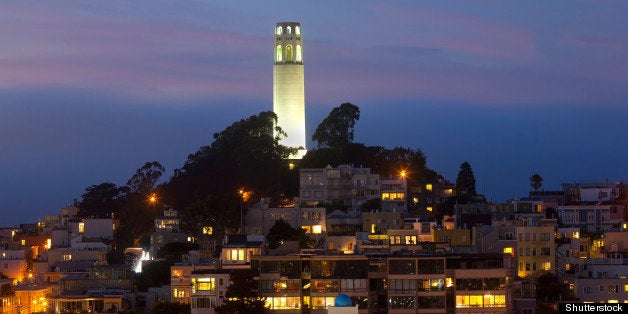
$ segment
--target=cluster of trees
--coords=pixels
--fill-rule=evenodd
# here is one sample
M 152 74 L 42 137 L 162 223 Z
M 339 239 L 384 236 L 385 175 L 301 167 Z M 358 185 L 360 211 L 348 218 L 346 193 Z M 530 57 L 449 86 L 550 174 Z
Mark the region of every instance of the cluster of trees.
M 238 231 L 240 227 L 241 211 L 262 197 L 268 197 L 278 201 L 298 196 L 298 168 L 320 168 L 330 165 L 349 164 L 366 167 L 383 177 L 398 177 L 401 171 L 411 183 L 422 184 L 438 180 L 438 174 L 426 166 L 426 157 L 419 148 L 369 146 L 354 142 L 354 128 L 360 117 L 360 108 L 350 103 L 344 103 L 332 110 L 326 118 L 320 123 L 312 137 L 318 147 L 308 151 L 302 160 L 297 161 L 297 168 L 288 167 L 290 155 L 296 153 L 297 149 L 281 145 L 280 141 L 286 134 L 277 125 L 277 116 L 272 112 L 262 112 L 236 122 L 220 132 L 213 134 L 211 143 L 190 154 L 181 168 L 175 170 L 170 178 L 159 184 L 165 172 L 164 166 L 155 161 L 147 162 L 135 172 L 123 187 L 110 182 L 88 186 L 78 204 L 80 218 L 95 218 L 116 217 L 122 222 L 117 231 L 114 251 L 110 257 L 110 262 L 124 262 L 123 249 L 130 246 L 143 245 L 147 248 L 154 218 L 160 214 L 166 204 L 178 210 L 181 215 L 183 232 L 198 236 L 204 226 L 212 226 L 217 234 L 225 230 Z M 459 202 L 477 200 L 474 175 L 470 164 L 466 161 L 461 164 L 455 185 Z M 274 227 L 268 237 L 273 246 L 285 240 L 299 240 L 303 246 L 311 245 L 298 230 L 294 230 L 285 222 Z M 243 311 L 242 304 L 230 304 L 222 313 Z M 542 179 L 536 174 L 530 178 L 533 189 L 540 189 Z M 166 263 L 153 272 L 157 273 L 177 260 L 168 259 Z M 245 301 L 254 308 L 259 305 L 251 300 Z M 368 205 L 377 206 L 377 200 Z M 149 279 L 146 285 L 154 283 Z

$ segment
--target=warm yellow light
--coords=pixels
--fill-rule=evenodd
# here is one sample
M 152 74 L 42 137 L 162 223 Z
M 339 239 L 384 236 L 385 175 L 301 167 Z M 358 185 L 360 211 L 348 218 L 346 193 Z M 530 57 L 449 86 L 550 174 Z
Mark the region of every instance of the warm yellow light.
M 312 233 L 317 234 L 323 233 L 322 232 L 322 226 L 320 225 L 314 225 L 312 228 Z
M 503 253 L 508 254 L 514 255 L 513 254 L 513 248 L 511 247 L 507 247 L 503 248 Z
M 425 188 L 426 188 L 427 191 L 432 191 L 433 189 L 433 188 L 432 184 L 426 184 Z
M 213 227 L 209 226 L 205 227 L 204 226 L 202 230 L 203 234 L 212 235 L 213 233 Z
M 427 208 L 426 206 L 426 210 L 432 212 L 433 211 L 433 207 L 432 206 L 428 206 Z
M 154 204 L 157 200 L 157 195 L 154 193 L 153 193 L 149 196 L 148 201 L 152 204 Z
M 402 178 L 406 178 L 407 175 L 406 170 L 401 170 L 400 173 L 400 177 Z
M 51 247 L 51 239 L 47 239 L 46 242 L 46 249 L 50 249 Z
M 371 224 L 371 233 L 375 233 L 376 227 L 376 225 L 375 224 Z
M 80 233 L 84 233 L 85 226 L 84 222 L 79 222 L 78 227 L 79 234 Z

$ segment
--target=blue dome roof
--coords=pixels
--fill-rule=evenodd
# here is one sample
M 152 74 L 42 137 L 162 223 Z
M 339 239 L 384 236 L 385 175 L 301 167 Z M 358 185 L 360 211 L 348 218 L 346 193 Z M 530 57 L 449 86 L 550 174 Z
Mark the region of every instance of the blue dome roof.
M 351 297 L 345 294 L 339 294 L 335 299 L 335 307 L 353 307 Z

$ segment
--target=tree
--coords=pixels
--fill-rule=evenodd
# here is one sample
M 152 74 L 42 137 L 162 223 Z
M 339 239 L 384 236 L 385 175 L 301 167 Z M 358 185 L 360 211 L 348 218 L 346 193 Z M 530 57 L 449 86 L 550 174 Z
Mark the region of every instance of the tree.
M 255 286 L 254 280 L 255 272 L 247 269 L 248 270 L 234 270 L 230 275 L 230 279 L 231 283 L 227 289 L 225 295 L 224 304 L 215 308 L 216 313 L 223 314 L 257 314 L 270 313 L 270 311 L 265 305 L 265 299 L 261 297 L 261 296 L 257 290 L 250 288 Z
M 288 241 L 298 241 L 301 248 L 309 247 L 313 247 L 314 243 L 307 235 L 303 229 L 292 228 L 292 226 L 282 219 L 279 219 L 270 229 L 267 238 L 270 249 L 274 249 L 280 246 L 283 242 Z
M 558 276 L 549 272 L 546 272 L 537 277 L 536 282 L 536 287 L 537 301 L 542 302 L 554 302 L 562 300 L 567 300 L 571 298 L 571 293 L 568 285 L 563 284 Z
M 79 204 L 79 217 L 86 218 L 111 218 L 112 213 L 118 213 L 118 202 L 126 191 L 126 187 L 120 187 L 110 182 L 107 182 L 96 185 L 92 185 L 87 188 L 82 196 L 82 200 Z
M 542 187 L 542 183 L 543 179 L 539 174 L 535 173 L 529 178 L 531 187 L 536 191 L 537 191 Z
M 191 312 L 190 305 L 188 304 L 169 301 L 157 301 L 150 310 L 150 314 L 187 314 Z
M 460 169 L 457 177 L 455 186 L 457 195 L 458 196 L 464 199 L 471 199 L 477 195 L 476 190 L 476 183 L 473 171 L 469 163 L 466 161 L 460 165 Z
M 175 263 L 168 260 L 158 260 L 145 264 L 142 268 L 142 272 L 137 279 L 136 283 L 138 290 L 143 291 L 147 291 L 149 287 L 168 285 L 170 284 L 170 267 Z
M 133 193 L 146 194 L 150 192 L 154 189 L 157 182 L 161 177 L 165 171 L 165 169 L 160 163 L 156 161 L 146 162 L 142 167 L 138 169 L 132 177 L 128 180 L 127 184 Z
M 353 141 L 353 130 L 356 122 L 360 117 L 360 112 L 359 107 L 347 102 L 333 109 L 329 114 L 318 126 L 315 132 L 312 136 L 312 140 L 318 143 L 318 147 L 327 147 L 341 149 Z
M 286 192 L 291 198 L 298 193 L 298 172 L 289 170 L 287 158 L 292 154 L 296 153 L 297 149 L 281 145 L 279 141 L 286 133 L 276 126 L 277 116 L 272 112 L 263 112 L 234 123 L 220 132 L 213 135 L 213 141 L 210 145 L 201 147 L 196 153 L 189 155 L 182 168 L 175 170 L 175 174 L 165 187 L 165 199 L 176 208 L 185 208 L 211 195 L 220 197 L 232 195 L 243 187 L 253 195 L 273 197 Z

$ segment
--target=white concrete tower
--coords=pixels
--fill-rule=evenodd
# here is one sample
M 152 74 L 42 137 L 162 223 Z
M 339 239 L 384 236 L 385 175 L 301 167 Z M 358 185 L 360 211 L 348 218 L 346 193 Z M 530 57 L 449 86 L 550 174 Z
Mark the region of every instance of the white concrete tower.
M 289 158 L 300 159 L 306 152 L 306 137 L 305 114 L 304 85 L 303 58 L 303 53 L 301 29 L 300 23 L 296 22 L 281 22 L 276 24 L 275 30 L 274 41 L 273 92 L 273 111 L 278 117 L 278 125 L 287 133 L 287 137 L 282 140 L 280 144 L 291 147 L 303 147 L 296 155 Z

